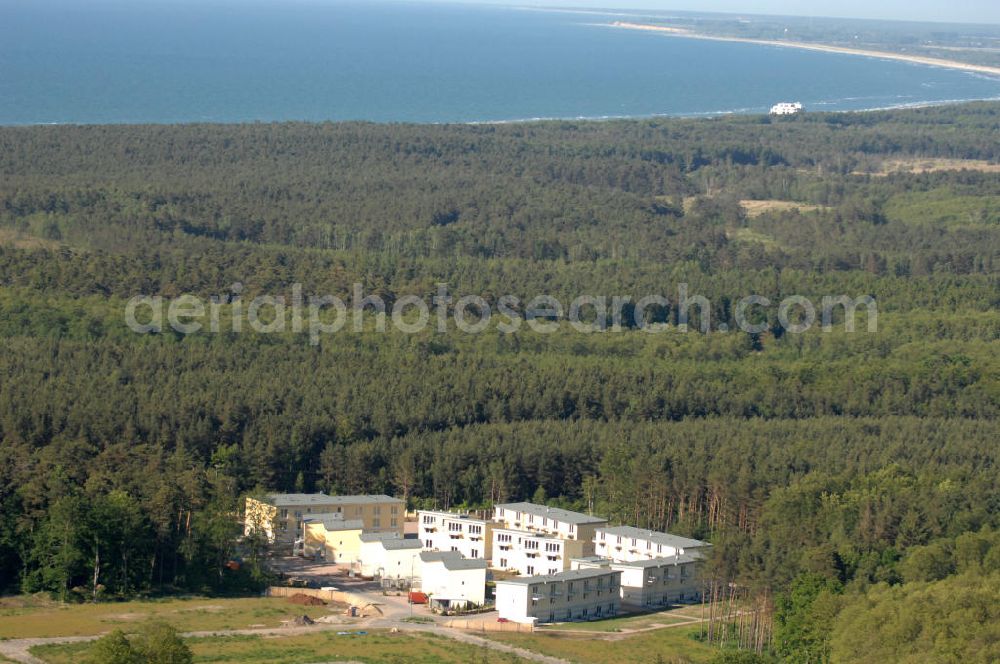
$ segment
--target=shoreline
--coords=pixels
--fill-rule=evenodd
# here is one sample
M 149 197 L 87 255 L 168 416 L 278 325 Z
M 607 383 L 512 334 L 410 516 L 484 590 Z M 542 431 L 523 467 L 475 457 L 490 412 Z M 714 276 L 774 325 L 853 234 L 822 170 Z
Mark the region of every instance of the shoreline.
M 814 43 L 707 35 L 680 28 L 647 24 L 617 21 L 606 25 L 616 28 L 654 32 L 668 36 L 704 40 L 754 44 L 815 51 L 829 53 L 869 57 L 951 69 L 1000 77 L 1000 67 L 981 65 L 925 56 L 909 55 L 894 52 L 852 48 Z
M 381 125 L 397 124 L 415 126 L 463 126 L 521 124 L 553 122 L 604 122 L 659 119 L 696 120 L 745 115 L 767 115 L 767 107 L 762 105 L 759 109 L 747 108 L 691 112 L 581 116 L 547 116 L 498 119 L 429 121 L 334 119 L 313 120 L 309 119 L 252 119 L 209 121 L 201 120 L 156 121 L 138 122 L 89 122 L 85 121 L 0 123 L 0 130 L 45 127 L 90 127 L 157 126 L 168 127 L 197 125 L 220 126 L 299 123 L 304 124 L 336 124 L 359 123 Z M 1000 97 L 988 97 L 910 102 L 852 109 L 812 111 L 826 113 L 869 113 L 962 105 L 980 102 L 1000 103 Z

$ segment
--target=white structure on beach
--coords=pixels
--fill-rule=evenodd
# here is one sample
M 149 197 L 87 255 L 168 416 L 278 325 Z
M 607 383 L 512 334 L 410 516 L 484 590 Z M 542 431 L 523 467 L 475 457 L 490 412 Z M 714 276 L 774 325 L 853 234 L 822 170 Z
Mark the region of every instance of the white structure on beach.
M 496 582 L 496 607 L 500 618 L 515 622 L 529 624 L 600 619 L 617 615 L 620 607 L 620 582 L 621 572 L 604 567 L 561 572 L 553 575 L 516 578 Z
M 460 609 L 483 606 L 486 600 L 486 581 L 487 565 L 485 559 L 468 559 L 455 551 L 433 552 L 424 551 L 420 553 L 420 590 L 429 596 L 432 606 L 444 609 Z
M 417 510 L 418 536 L 425 551 L 457 552 L 468 559 L 490 559 L 492 546 L 491 534 L 492 523 L 483 519 L 475 519 L 471 515 L 441 511 Z
M 408 579 L 420 578 L 420 561 L 421 545 L 418 539 L 403 538 L 394 533 L 363 533 L 360 537 L 360 545 L 361 575 L 365 577 L 377 577 L 383 579 Z
M 595 529 L 594 544 L 594 555 L 617 562 L 626 562 L 689 554 L 697 554 L 707 551 L 711 545 L 706 542 L 666 533 L 626 526 L 607 527 L 603 526 Z
M 804 108 L 802 103 L 798 102 L 791 103 L 789 102 L 783 102 L 774 105 L 770 110 L 770 114 L 778 116 L 793 115 L 803 112 Z

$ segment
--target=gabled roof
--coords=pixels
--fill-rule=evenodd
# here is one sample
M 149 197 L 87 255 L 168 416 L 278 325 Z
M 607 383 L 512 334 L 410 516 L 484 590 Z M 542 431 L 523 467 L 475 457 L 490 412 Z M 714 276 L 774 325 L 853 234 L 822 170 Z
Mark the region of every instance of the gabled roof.
M 498 504 L 494 508 L 516 511 L 576 525 L 606 523 L 607 519 L 600 517 L 588 515 L 559 508 L 545 506 L 527 502 L 515 502 L 517 503 Z
M 422 563 L 429 563 L 440 562 L 447 570 L 452 571 L 476 569 L 487 569 L 487 563 L 485 559 L 469 559 L 464 557 L 461 553 L 452 551 L 433 552 L 429 551 L 425 551 L 420 554 Z
M 322 505 L 327 506 L 365 504 L 402 504 L 403 500 L 384 495 L 345 495 L 331 496 L 321 492 L 312 494 L 296 493 L 276 493 L 267 495 L 265 500 L 268 504 L 280 507 L 289 507 Z
M 639 560 L 624 562 L 611 562 L 611 568 L 621 567 L 640 568 L 661 567 L 665 566 L 687 564 L 697 562 L 703 560 L 701 556 L 695 555 L 682 554 L 675 556 L 668 556 L 644 560 Z
M 417 510 L 418 517 L 421 515 L 432 515 L 443 519 L 467 521 L 471 523 L 479 523 L 483 524 L 490 523 L 487 520 L 478 518 L 466 513 L 451 512 L 436 510 Z
M 375 533 L 362 533 L 359 538 L 362 543 L 380 543 L 385 550 L 420 549 L 422 545 L 419 539 L 413 538 L 406 538 L 400 537 L 396 532 L 377 532 Z
M 305 523 L 316 523 L 321 522 L 327 531 L 360 530 L 365 526 L 362 520 L 345 520 L 342 513 L 319 513 L 305 516 L 302 521 Z
M 709 543 L 672 534 L 627 526 L 618 526 L 614 527 L 597 527 L 596 540 L 600 542 L 600 535 L 602 531 L 607 536 L 620 536 L 624 538 L 635 538 L 680 549 L 706 547 L 711 546 Z
M 615 570 L 611 570 L 606 567 L 599 567 L 566 571 L 550 575 L 544 575 L 520 577 L 496 581 L 497 585 L 504 584 L 525 585 L 529 585 L 582 580 L 604 576 L 615 573 L 620 574 L 620 572 Z

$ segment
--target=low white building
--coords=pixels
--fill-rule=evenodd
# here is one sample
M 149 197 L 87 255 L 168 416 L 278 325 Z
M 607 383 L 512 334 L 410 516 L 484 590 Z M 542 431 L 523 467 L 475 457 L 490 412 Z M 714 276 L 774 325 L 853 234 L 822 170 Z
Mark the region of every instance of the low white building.
M 627 526 L 608 527 L 603 525 L 595 530 L 593 555 L 617 562 L 625 562 L 639 560 L 647 560 L 678 555 L 704 553 L 711 547 L 709 543 L 672 534 Z
M 483 519 L 476 519 L 467 514 L 426 510 L 419 510 L 417 514 L 418 536 L 425 551 L 457 552 L 468 559 L 490 559 L 492 547 L 491 531 L 492 523 Z
M 432 605 L 445 609 L 460 609 L 483 606 L 486 600 L 486 581 L 487 565 L 484 559 L 468 559 L 455 551 L 435 552 L 424 551 L 420 554 L 420 590 L 429 596 Z
M 590 558 L 573 560 L 571 564 L 573 569 L 608 569 L 621 572 L 620 594 L 623 607 L 633 609 L 650 609 L 680 603 L 700 600 L 702 593 L 699 571 L 702 559 L 695 555 L 677 555 L 647 560 L 638 560 L 627 562 L 615 562 L 605 559 Z
M 571 557 L 593 555 L 593 543 L 596 527 L 607 525 L 607 519 L 572 511 L 525 502 L 497 504 L 494 510 L 494 520 L 498 527 L 509 529 L 548 534 L 564 540 L 582 542 L 580 554 L 573 553 Z
M 600 619 L 617 615 L 620 607 L 620 582 L 621 572 L 604 567 L 566 571 L 553 575 L 526 577 L 496 581 L 496 607 L 500 618 L 520 623 L 546 623 Z
M 521 575 L 527 576 L 556 574 L 569 569 L 571 559 L 578 557 L 584 552 L 583 542 L 575 540 L 567 540 L 543 533 L 504 528 L 494 528 L 492 534 L 493 538 L 491 566 L 495 569 L 514 571 Z
M 804 108 L 803 104 L 799 102 L 781 102 L 771 107 L 770 114 L 778 116 L 793 115 L 803 112 Z
M 407 579 L 411 581 L 420 577 L 420 561 L 421 543 L 416 539 L 400 537 L 394 533 L 363 533 L 360 537 L 360 571 L 362 576 L 384 579 Z

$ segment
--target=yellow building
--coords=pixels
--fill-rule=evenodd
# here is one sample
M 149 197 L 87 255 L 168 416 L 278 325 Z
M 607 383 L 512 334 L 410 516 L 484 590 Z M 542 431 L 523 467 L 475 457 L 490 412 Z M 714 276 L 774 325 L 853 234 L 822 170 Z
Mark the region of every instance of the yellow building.
M 303 554 L 307 557 L 319 557 L 328 562 L 335 563 L 355 563 L 360 560 L 361 538 L 364 523 L 360 520 L 345 520 L 337 513 L 331 514 L 319 514 L 304 518 L 304 533 Z
M 247 498 L 245 510 L 245 534 L 262 533 L 270 543 L 291 546 L 296 540 L 304 537 L 303 520 L 314 515 L 338 515 L 346 521 L 361 520 L 364 532 L 394 532 L 403 535 L 404 512 L 405 506 L 402 500 L 384 495 L 353 495 L 331 496 L 321 493 L 311 494 L 271 494 L 261 499 Z

